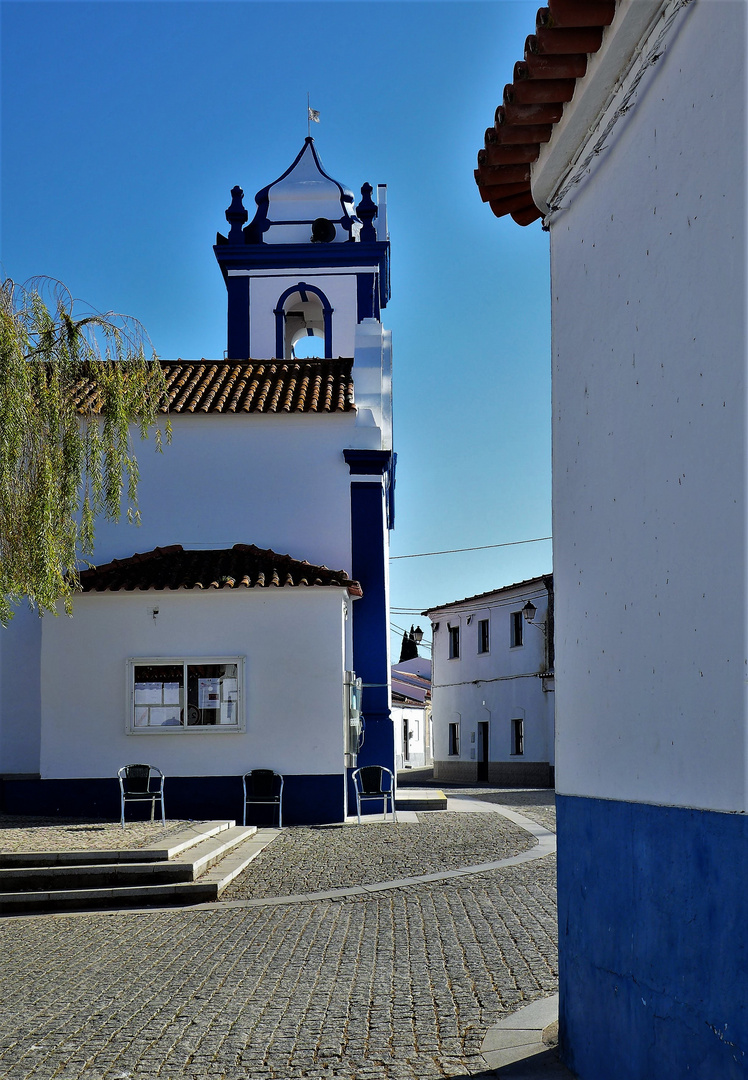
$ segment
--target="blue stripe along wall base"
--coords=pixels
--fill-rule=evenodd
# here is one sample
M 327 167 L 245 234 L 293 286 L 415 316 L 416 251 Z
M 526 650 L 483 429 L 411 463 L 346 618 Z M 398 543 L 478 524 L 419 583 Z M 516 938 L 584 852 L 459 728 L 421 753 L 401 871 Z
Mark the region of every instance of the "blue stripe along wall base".
M 742 1080 L 748 1077 L 748 818 L 744 815 L 565 796 L 557 796 L 560 1001 L 560 1037 L 566 1062 L 581 1080 Z
M 86 779 L 5 779 L 2 783 L 2 810 L 10 814 L 92 818 L 99 821 L 120 820 L 120 792 L 117 777 Z M 164 791 L 166 816 L 170 818 L 195 819 L 234 819 L 241 824 L 243 811 L 242 775 L 203 777 L 166 776 Z M 344 775 L 345 774 L 284 775 L 283 824 L 326 824 L 344 821 Z M 247 821 L 252 824 L 270 824 L 270 813 L 260 806 L 249 806 Z M 126 820 L 150 817 L 150 805 L 127 803 Z

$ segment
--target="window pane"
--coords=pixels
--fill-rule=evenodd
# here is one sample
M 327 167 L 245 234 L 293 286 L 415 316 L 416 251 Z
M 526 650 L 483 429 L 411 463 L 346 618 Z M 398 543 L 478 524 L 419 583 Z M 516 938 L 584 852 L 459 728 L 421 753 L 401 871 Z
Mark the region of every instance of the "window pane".
M 223 724 L 234 725 L 238 722 L 238 679 L 237 664 L 222 664 L 188 664 L 187 719 L 188 726 L 215 726 Z
M 183 725 L 183 666 L 179 664 L 135 664 L 134 669 L 134 727 L 159 727 Z

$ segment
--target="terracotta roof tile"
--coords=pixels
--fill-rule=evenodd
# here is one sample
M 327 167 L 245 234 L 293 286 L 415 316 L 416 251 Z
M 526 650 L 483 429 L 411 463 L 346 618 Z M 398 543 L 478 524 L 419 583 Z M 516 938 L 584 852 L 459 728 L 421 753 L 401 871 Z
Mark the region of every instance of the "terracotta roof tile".
M 360 584 L 350 579 L 345 571 L 335 571 L 252 545 L 237 544 L 229 549 L 203 550 L 186 550 L 180 545 L 159 548 L 83 571 L 80 575 L 80 587 L 83 592 L 166 590 L 188 590 L 314 586 L 345 587 L 351 596 L 363 596 Z
M 496 109 L 494 126 L 485 131 L 485 148 L 478 153 L 478 167 L 474 175 L 483 201 L 488 202 L 497 218 L 509 214 L 518 224 L 527 225 L 543 215 L 532 199 L 530 164 L 537 159 L 541 145 L 551 139 L 554 125 L 562 118 L 564 104 L 572 98 L 577 79 L 585 76 L 588 56 L 600 49 L 604 28 L 614 20 L 616 0 L 549 0 L 548 6 L 537 10 L 536 33 L 526 38 L 524 60 L 515 64 L 512 83 L 505 86 L 502 103 Z
M 294 361 L 271 360 L 225 361 L 161 361 L 167 388 L 167 400 L 161 412 L 177 413 L 327 413 L 352 411 L 355 407 L 351 359 L 305 359 Z M 101 399 L 95 380 L 86 380 L 79 385 L 76 395 L 76 403 L 81 413 L 100 409 Z

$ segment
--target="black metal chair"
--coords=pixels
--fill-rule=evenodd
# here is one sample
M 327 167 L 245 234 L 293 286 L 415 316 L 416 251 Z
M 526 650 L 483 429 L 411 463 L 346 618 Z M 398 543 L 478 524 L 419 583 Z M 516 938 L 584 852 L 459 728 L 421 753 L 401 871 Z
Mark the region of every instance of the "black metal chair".
M 247 805 L 254 804 L 278 806 L 278 827 L 282 829 L 282 800 L 284 779 L 282 775 L 270 769 L 255 769 L 244 774 L 243 779 L 244 802 L 243 823 L 246 827 L 247 821 Z
M 151 801 L 151 821 L 154 822 L 155 802 L 160 800 L 162 824 L 165 828 L 164 787 L 165 776 L 158 767 L 141 763 L 127 765 L 119 769 L 118 773 L 121 795 L 121 826 L 125 828 L 125 802 L 130 801 Z
M 375 765 L 369 765 L 355 770 L 352 775 L 356 791 L 358 824 L 361 825 L 361 805 L 362 801 L 374 799 L 383 801 L 383 815 L 386 820 L 387 814 L 387 800 L 390 800 L 393 822 L 397 822 L 395 805 L 396 791 L 396 782 L 394 773 L 386 767 Z M 385 775 L 389 777 L 389 786 L 385 788 Z

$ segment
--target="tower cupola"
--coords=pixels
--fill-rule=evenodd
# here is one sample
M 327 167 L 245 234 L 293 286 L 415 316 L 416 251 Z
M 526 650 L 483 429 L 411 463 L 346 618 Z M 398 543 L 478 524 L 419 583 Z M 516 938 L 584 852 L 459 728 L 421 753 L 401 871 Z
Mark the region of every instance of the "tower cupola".
M 357 207 L 352 192 L 324 171 L 312 138 L 308 138 L 287 171 L 255 195 L 256 211 L 249 225 L 241 187 L 235 185 L 226 217 L 230 227 L 227 236 L 218 233 L 214 250 L 228 290 L 228 359 L 290 359 L 301 337 L 317 337 L 320 357 L 353 356 L 357 325 L 365 319 L 378 319 L 389 298 L 389 245 L 386 216 L 386 185 L 378 185 L 378 204 L 372 200 L 373 188 L 367 182 L 361 189 L 362 197 Z

